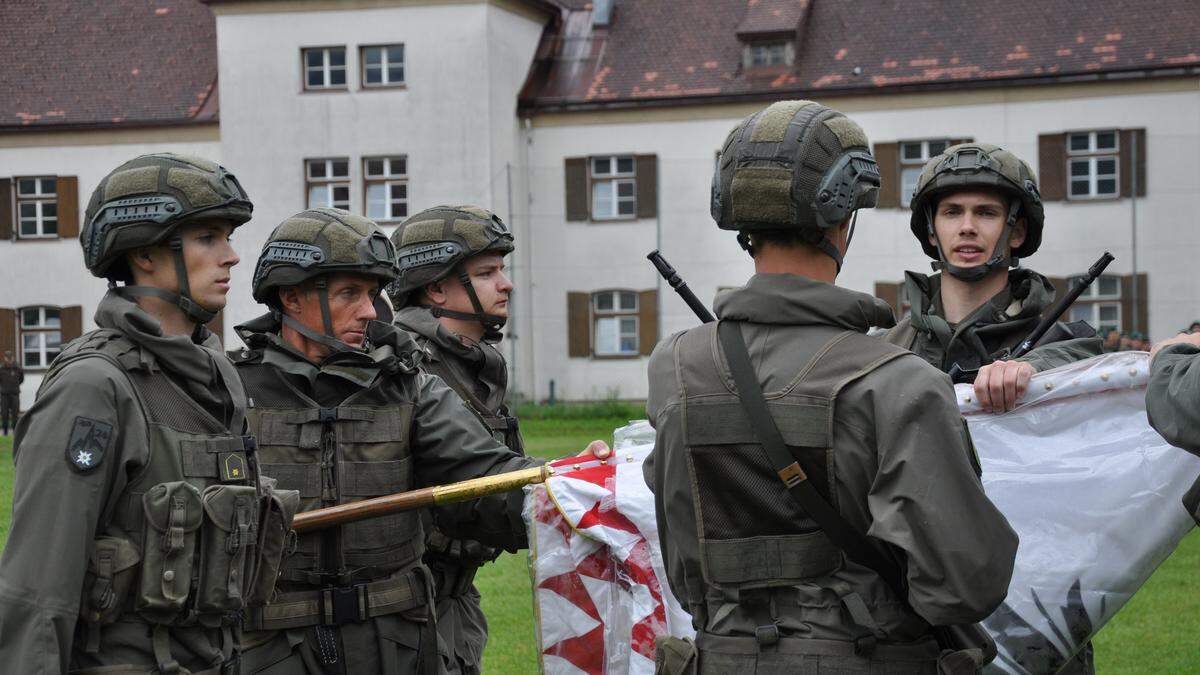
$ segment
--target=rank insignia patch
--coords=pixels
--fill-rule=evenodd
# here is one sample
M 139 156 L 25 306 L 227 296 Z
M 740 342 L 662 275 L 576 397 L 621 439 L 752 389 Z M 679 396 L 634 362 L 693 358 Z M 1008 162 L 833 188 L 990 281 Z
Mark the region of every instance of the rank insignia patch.
M 113 429 L 111 424 L 83 417 L 76 417 L 67 445 L 66 451 L 67 459 L 73 467 L 82 472 L 89 472 L 101 464 L 109 448 Z

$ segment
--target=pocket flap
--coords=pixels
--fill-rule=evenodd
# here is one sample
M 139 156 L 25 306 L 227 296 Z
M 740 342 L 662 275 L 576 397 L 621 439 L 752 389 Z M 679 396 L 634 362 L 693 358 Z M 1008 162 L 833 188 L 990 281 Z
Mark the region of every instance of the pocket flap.
M 141 556 L 136 546 L 130 541 L 122 538 L 112 537 L 100 537 L 95 540 L 89 559 L 91 569 L 98 572 L 104 570 L 113 575 L 135 566 L 140 562 Z M 106 565 L 109 569 L 105 570 Z
M 213 485 L 205 489 L 202 495 L 203 507 L 211 523 L 225 532 L 231 532 L 240 525 L 246 525 L 254 521 L 254 511 L 258 497 L 256 489 L 252 486 L 226 485 Z
M 171 528 L 179 528 L 186 532 L 194 531 L 201 525 L 203 518 L 202 498 L 199 489 L 187 482 L 177 481 L 158 484 L 143 495 L 143 508 L 146 520 L 156 531 L 164 532 Z

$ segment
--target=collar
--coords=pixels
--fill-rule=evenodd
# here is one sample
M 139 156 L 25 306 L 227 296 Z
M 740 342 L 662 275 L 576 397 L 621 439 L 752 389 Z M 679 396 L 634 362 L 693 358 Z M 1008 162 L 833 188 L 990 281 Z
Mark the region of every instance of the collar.
M 870 295 L 792 274 L 754 274 L 745 286 L 719 294 L 714 304 L 715 315 L 721 319 L 745 321 L 764 324 L 799 325 L 829 325 L 864 332 L 873 327 L 889 328 L 896 323 L 888 305 Z

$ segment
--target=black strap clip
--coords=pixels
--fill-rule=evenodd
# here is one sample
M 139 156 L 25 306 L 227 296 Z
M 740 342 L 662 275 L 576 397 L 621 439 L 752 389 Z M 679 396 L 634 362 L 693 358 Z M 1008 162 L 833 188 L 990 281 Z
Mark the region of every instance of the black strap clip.
M 777 624 L 772 623 L 764 626 L 759 626 L 755 628 L 755 638 L 760 648 L 763 647 L 770 647 L 778 644 L 780 640 L 780 632 Z
M 360 616 L 360 603 L 360 597 L 365 596 L 364 590 L 365 583 L 351 586 L 325 588 L 321 594 L 322 609 L 321 614 L 324 619 L 332 619 L 325 622 L 325 625 L 340 625 L 361 622 L 366 616 Z M 327 611 L 325 604 L 328 599 L 332 605 L 331 612 Z M 365 615 L 365 611 L 361 613 Z
M 319 408 L 319 421 L 325 424 L 330 424 L 334 422 L 338 419 L 337 408 Z

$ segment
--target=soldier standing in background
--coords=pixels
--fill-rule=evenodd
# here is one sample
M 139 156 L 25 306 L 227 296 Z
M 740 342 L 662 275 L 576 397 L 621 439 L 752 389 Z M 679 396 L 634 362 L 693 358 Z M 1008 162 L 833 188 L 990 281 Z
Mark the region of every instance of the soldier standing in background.
M 910 352 L 865 335 L 869 328 L 894 323 L 883 301 L 833 285 L 851 238 L 855 210 L 874 206 L 880 176 L 862 128 L 840 113 L 811 101 L 785 101 L 746 118 L 726 138 L 713 182 L 712 213 L 720 228 L 738 231 L 738 240 L 754 259 L 756 273 L 745 286 L 719 295 L 714 308 L 719 321 L 675 334 L 658 345 L 650 360 L 647 414 L 658 435 L 643 469 L 653 492 L 661 546 L 671 588 L 691 613 L 698 634 L 694 653 L 680 640 L 661 642 L 658 666 L 674 673 L 697 657 L 699 673 L 809 672 L 937 674 L 940 648 L 930 627 L 980 621 L 1005 598 L 1018 538 L 983 491 L 970 438 L 946 376 Z M 852 558 L 818 520 L 839 524 L 876 557 L 906 571 L 897 584 Z M 834 518 L 822 518 L 798 501 L 792 488 L 805 482 Z M 764 390 L 763 416 L 753 417 L 745 380 Z M 744 343 L 740 365 L 730 344 Z M 777 468 L 780 453 L 793 463 L 783 470 Z M 783 438 L 771 444 L 768 426 Z
M 106 175 L 92 195 L 80 239 L 88 270 L 112 283 L 94 315 L 98 328 L 69 343 L 52 363 L 34 403 L 17 426 L 12 530 L 0 561 L 0 665 L 10 673 L 108 672 L 115 673 L 189 672 L 195 675 L 224 675 L 238 671 L 242 611 L 272 595 L 278 558 L 260 556 L 261 551 L 281 552 L 290 522 L 283 495 L 273 494 L 259 482 L 251 445 L 243 435 L 246 400 L 239 378 L 205 323 L 225 306 L 231 268 L 240 261 L 228 240 L 233 230 L 250 219 L 252 205 L 233 175 L 209 160 L 166 153 L 135 158 Z
M 20 386 L 23 382 L 24 372 L 20 365 L 16 362 L 12 351 L 6 350 L 0 363 L 0 432 L 7 436 L 10 429 L 15 429 L 20 407 Z
M 1031 256 L 1040 246 L 1045 214 L 1031 167 L 1013 154 L 991 144 L 969 143 L 952 146 L 926 164 L 911 202 L 910 228 L 940 274 L 906 273 L 905 288 L 912 307 L 884 339 L 914 352 L 945 373 L 956 365 L 963 369 L 980 369 L 974 385 L 978 401 L 988 411 L 1012 410 L 1034 373 L 1102 353 L 1101 341 L 1087 325 L 1057 323 L 1041 346 L 1015 361 L 994 360 L 1017 345 L 1030 333 L 1056 297 L 1051 281 L 1032 270 L 1016 267 L 1018 258 Z
M 376 319 L 375 301 L 382 288 L 397 277 L 394 246 L 371 220 L 325 207 L 290 216 L 274 230 L 262 250 L 253 279 L 254 298 L 272 311 L 236 328 L 248 348 L 233 356 L 253 406 L 246 418 L 256 434 L 264 473 L 300 491 L 305 510 L 539 465 L 495 440 L 464 407 L 463 401 L 437 377 L 417 371 L 422 352 L 409 335 Z M 301 535 L 281 574 L 278 593 L 269 606 L 249 614 L 245 673 L 308 673 L 314 675 L 441 672 L 430 573 L 422 562 L 426 542 L 419 513 L 409 511 Z M 512 551 L 526 546 L 522 491 L 513 492 L 446 507 L 440 524 L 450 536 L 470 538 Z

